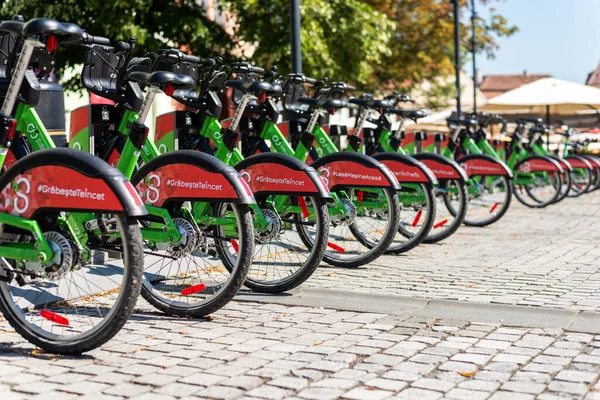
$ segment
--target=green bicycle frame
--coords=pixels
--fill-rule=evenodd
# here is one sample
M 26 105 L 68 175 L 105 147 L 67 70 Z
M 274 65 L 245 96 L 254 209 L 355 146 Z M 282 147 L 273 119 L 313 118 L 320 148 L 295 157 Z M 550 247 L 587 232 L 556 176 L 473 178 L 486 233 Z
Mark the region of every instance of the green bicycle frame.
M 426 200 L 424 195 L 413 194 L 416 193 L 421 193 L 420 185 L 403 181 L 402 186 L 403 189 L 410 189 L 410 191 L 406 191 L 404 190 L 398 193 L 399 199 L 405 207 L 411 206 L 415 204 L 421 204 Z M 404 148 L 400 147 L 396 150 L 391 146 L 390 141 L 392 134 L 391 132 L 384 129 L 382 129 L 378 139 L 378 143 L 384 152 L 399 153 L 397 154 L 408 155 Z M 362 153 L 362 149 L 363 145 L 358 149 L 353 148 L 351 144 L 349 144 L 346 151 L 350 151 Z
M 138 113 L 131 110 L 125 110 L 118 127 L 118 132 L 127 137 L 125 145 L 122 151 L 118 162 L 117 167 L 126 177 L 131 178 L 134 172 L 140 157 L 146 163 L 161 155 L 155 144 L 147 137 L 142 150 L 137 149 L 129 137 L 129 126 L 138 120 Z M 167 209 L 149 205 L 145 205 L 149 215 L 160 219 L 163 223 L 151 222 L 148 227 L 142 227 L 141 230 L 143 239 L 155 243 L 159 242 L 163 243 L 180 241 L 181 236 L 172 219 Z M 192 209 L 182 205 L 181 212 L 186 218 L 196 225 L 197 230 L 200 225 L 228 225 L 233 227 L 237 224 L 235 218 L 218 217 L 212 216 L 208 213 L 210 205 L 208 202 L 194 202 Z
M 21 260 L 40 262 L 46 262 L 52 258 L 53 252 L 49 244 L 44 238 L 43 234 L 37 222 L 5 213 L 0 213 L 0 224 L 11 226 L 30 232 L 35 239 L 35 243 L 3 243 L 0 247 L 0 257 Z M 18 103 L 14 118 L 17 120 L 16 130 L 25 134 L 34 150 L 56 148 L 51 138 L 34 108 L 24 103 Z M 88 240 L 88 235 L 84 226 L 84 221 L 94 218 L 92 214 L 80 213 L 71 213 L 66 217 L 59 217 L 58 221 L 61 226 L 70 232 L 77 245 L 81 255 L 86 260 L 90 258 L 90 253 L 84 245 Z M 5 159 L 8 149 L 3 147 L 0 152 L 0 166 L 4 164 Z M 18 186 L 13 188 L 18 191 Z
M 513 171 L 515 184 L 520 185 L 530 185 L 535 183 L 537 177 L 548 178 L 548 173 L 544 171 L 533 172 L 529 173 L 519 171 L 515 171 L 516 164 L 530 155 L 527 151 L 515 143 L 513 146 L 513 150 L 510 156 L 506 161 L 507 166 Z M 463 139 L 462 146 L 471 154 L 483 154 L 488 155 L 499 161 L 503 161 L 503 157 L 496 151 L 485 136 L 481 135 L 480 139 L 476 142 L 470 136 Z M 452 158 L 452 151 L 447 146 L 442 153 L 445 157 Z M 492 181 L 493 177 L 487 177 L 488 181 Z
M 200 135 L 208 139 L 212 140 L 216 147 L 215 157 L 233 167 L 245 158 L 237 147 L 232 150 L 228 149 L 222 139 L 222 127 L 219 121 L 210 115 L 205 115 L 200 131 Z M 284 136 L 279 130 L 276 125 L 269 121 L 266 121 L 261 134 L 261 138 L 271 141 L 276 151 L 281 153 L 295 156 L 294 152 Z M 289 196 L 278 195 L 271 200 L 274 210 L 296 213 L 301 213 L 301 207 L 289 204 Z M 255 223 L 256 227 L 261 229 L 268 223 L 257 205 L 251 205 L 256 216 Z M 303 159 L 299 158 L 300 160 L 305 161 L 309 151 L 305 150 L 306 154 Z M 309 204 L 309 218 L 312 213 Z

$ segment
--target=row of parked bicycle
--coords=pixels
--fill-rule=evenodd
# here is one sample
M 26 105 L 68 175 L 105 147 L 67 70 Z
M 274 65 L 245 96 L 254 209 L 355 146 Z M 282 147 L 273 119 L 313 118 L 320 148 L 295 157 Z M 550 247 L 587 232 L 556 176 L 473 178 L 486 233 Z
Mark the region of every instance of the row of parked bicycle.
M 76 25 L 42 18 L 25 22 L 18 18 L 0 23 L 0 162 L 2 166 L 0 210 L 0 311 L 17 332 L 42 349 L 60 353 L 81 353 L 99 346 L 116 334 L 132 313 L 139 293 L 156 308 L 173 316 L 202 317 L 216 311 L 233 298 L 242 285 L 259 292 L 277 293 L 293 289 L 309 278 L 322 261 L 337 267 L 359 267 L 385 254 L 403 253 L 422 243 L 441 242 L 462 225 L 486 226 L 500 219 L 508 209 L 513 194 L 528 207 L 544 207 L 568 196 L 575 196 L 599 187 L 600 161 L 582 156 L 549 157 L 540 139 L 546 128 L 539 120 L 522 120 L 509 143 L 495 146 L 487 140 L 486 126 L 500 121 L 499 117 L 481 114 L 448 120 L 452 138 L 437 137 L 430 147 L 417 136 L 409 144 L 403 133 L 404 121 L 425 117 L 425 111 L 397 109 L 411 98 L 395 93 L 380 99 L 367 95 L 347 100 L 354 88 L 344 83 L 313 79 L 300 74 L 278 75 L 275 67 L 268 72 L 245 61 L 226 65 L 218 58 L 203 60 L 175 49 L 165 49 L 135 57 L 135 40 L 119 41 L 87 34 Z M 35 108 L 60 105 L 44 104 L 44 92 L 57 87 L 45 78 L 57 67 L 55 55 L 59 48 L 85 47 L 81 82 L 86 90 L 115 103 L 89 105 L 71 112 L 70 149 L 57 149 Z M 155 138 L 151 141 L 145 124 L 156 94 L 162 92 L 186 106 L 186 110 L 164 113 L 155 122 Z M 327 115 L 347 106 L 359 108 L 354 129 L 327 124 Z M 228 93 L 237 108 L 232 119 L 221 121 L 223 93 Z M 401 121 L 398 129 L 392 129 L 393 119 Z

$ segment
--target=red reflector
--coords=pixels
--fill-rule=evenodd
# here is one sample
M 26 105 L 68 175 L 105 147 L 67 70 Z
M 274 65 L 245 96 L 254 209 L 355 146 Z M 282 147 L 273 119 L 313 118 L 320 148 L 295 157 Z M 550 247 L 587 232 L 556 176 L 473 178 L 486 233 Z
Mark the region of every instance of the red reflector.
M 204 291 L 206 289 L 206 285 L 202 284 L 198 284 L 200 285 L 196 285 L 188 287 L 182 290 L 181 293 L 182 296 L 187 296 Z
M 143 206 L 143 203 L 137 191 L 129 181 L 127 181 L 126 183 L 125 181 L 125 186 L 129 193 L 132 197 L 134 201 L 136 206 Z
M 164 91 L 167 96 L 171 96 L 173 95 L 175 90 L 174 86 L 170 84 L 165 87 Z
M 261 102 L 265 102 L 267 97 L 266 93 L 265 92 L 261 92 L 259 96 L 259 101 Z
M 330 192 L 328 187 L 324 180 L 323 180 L 319 175 L 318 180 L 325 192 L 329 194 Z
M 335 109 L 333 108 L 329 111 L 331 113 L 329 114 L 333 116 L 335 113 Z
M 303 214 L 305 218 L 307 218 L 309 217 L 309 213 L 307 205 L 303 197 L 301 196 L 299 197 L 298 198 L 298 202 Z
M 8 139 L 11 140 L 14 138 L 14 135 L 16 131 L 17 121 L 16 119 L 11 119 L 9 120 L 8 131 Z
M 433 228 L 435 228 L 436 229 L 441 227 L 445 225 L 448 221 L 447 219 L 440 221 L 439 223 L 435 224 Z
M 57 314 L 49 311 L 47 310 L 42 310 L 41 309 L 40 314 L 41 317 L 57 324 L 65 326 L 69 326 L 69 322 L 68 319 Z
M 416 215 L 412 223 L 412 227 L 416 227 L 422 215 L 422 210 L 419 210 Z
M 345 253 L 345 249 L 342 247 L 330 242 L 327 242 L 327 246 L 338 252 L 343 253 Z
M 360 190 L 362 191 L 358 191 L 357 197 L 357 201 L 360 202 L 364 201 L 363 200 L 364 195 L 364 191 Z
M 247 195 L 249 196 L 253 196 L 253 193 L 245 179 L 242 177 L 240 177 L 238 178 L 245 190 Z
M 58 45 L 58 41 L 56 37 L 55 36 L 51 36 L 47 38 L 46 45 L 48 52 L 51 52 L 57 49 Z
M 496 203 L 491 207 L 490 212 L 491 213 L 493 213 L 496 208 L 498 207 L 499 203 Z
M 236 240 L 235 239 L 231 239 L 232 248 L 233 247 L 235 252 L 238 253 L 239 251 L 239 246 Z

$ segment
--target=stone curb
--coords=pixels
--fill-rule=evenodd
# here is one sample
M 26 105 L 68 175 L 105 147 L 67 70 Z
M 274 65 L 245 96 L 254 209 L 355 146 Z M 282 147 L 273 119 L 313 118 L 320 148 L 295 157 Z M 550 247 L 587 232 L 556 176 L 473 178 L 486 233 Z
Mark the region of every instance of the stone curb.
M 425 317 L 451 319 L 494 324 L 505 326 L 543 328 L 560 328 L 570 331 L 595 334 L 600 334 L 600 313 L 547 308 L 449 300 L 444 300 L 398 296 L 360 293 L 331 290 L 297 289 L 297 290 L 277 295 L 268 295 L 242 291 L 234 298 L 239 301 L 248 301 L 286 305 L 330 308 L 347 311 L 381 313 L 391 315 L 383 320 L 397 321 L 412 317 Z

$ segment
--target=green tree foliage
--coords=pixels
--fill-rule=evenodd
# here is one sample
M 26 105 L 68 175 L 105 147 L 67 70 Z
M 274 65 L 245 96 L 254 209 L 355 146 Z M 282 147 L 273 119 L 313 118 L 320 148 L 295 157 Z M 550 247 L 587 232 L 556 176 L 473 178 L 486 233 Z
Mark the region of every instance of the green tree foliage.
M 202 7 L 194 0 L 21 0 L 7 0 L 0 9 L 0 19 L 9 19 L 19 13 L 27 19 L 39 17 L 46 17 L 77 24 L 91 34 L 122 40 L 133 36 L 137 38 L 138 54 L 162 48 L 173 47 L 183 47 L 201 57 L 229 54 L 234 44 L 220 25 L 208 19 Z M 76 50 L 72 48 L 67 51 L 58 51 L 58 64 L 66 67 L 82 63 L 85 57 L 83 49 Z M 73 78 L 67 87 L 78 88 L 78 78 Z
M 392 56 L 383 58 L 371 78 L 371 83 L 375 85 L 392 84 L 396 86 L 411 87 L 426 79 L 431 80 L 437 77 L 454 73 L 453 58 L 454 44 L 453 40 L 454 28 L 453 6 L 451 0 L 364 0 L 375 9 L 383 13 L 396 24 L 396 29 L 389 43 Z M 481 16 L 477 19 L 476 30 L 477 51 L 493 58 L 494 52 L 498 47 L 496 39 L 502 36 L 509 36 L 516 32 L 518 28 L 509 25 L 507 20 L 491 8 L 487 19 Z M 461 10 L 461 32 L 463 60 L 463 64 L 469 57 L 466 53 L 470 50 L 471 30 L 470 11 L 467 7 L 468 0 L 460 0 Z M 501 0 L 477 0 L 478 4 L 488 5 Z
M 309 76 L 318 77 L 326 76 L 341 80 L 366 83 L 375 70 L 375 66 L 385 57 L 392 55 L 388 45 L 395 28 L 394 24 L 383 14 L 374 10 L 363 1 L 353 0 L 303 0 L 301 3 L 303 72 Z M 283 71 L 291 71 L 290 20 L 289 0 L 224 0 L 223 7 L 237 17 L 236 37 L 239 42 L 253 44 L 255 48 L 253 60 L 262 65 L 277 65 Z
M 411 87 L 421 81 L 452 73 L 452 9 L 450 0 L 301 0 L 303 68 L 307 75 L 349 81 L 372 90 L 399 87 Z M 220 0 L 220 10 L 227 13 L 234 21 L 234 35 L 208 18 L 200 0 L 5 0 L 0 9 L 0 19 L 6 19 L 21 13 L 26 19 L 43 16 L 79 24 L 91 34 L 123 39 L 134 36 L 138 39 L 138 54 L 164 47 L 179 47 L 201 57 L 219 55 L 228 60 L 245 57 L 250 53 L 239 50 L 253 48 L 249 59 L 258 65 L 269 67 L 276 64 L 283 73 L 290 71 L 290 22 L 289 0 Z M 478 50 L 492 57 L 497 45 L 495 40 L 498 36 L 509 35 L 515 31 L 502 16 L 492 13 L 491 18 L 478 20 L 477 34 L 480 45 Z M 59 65 L 71 66 L 84 60 L 82 51 L 60 52 Z M 468 25 L 463 25 L 465 46 L 468 38 Z M 480 4 L 500 0 L 479 0 Z M 467 0 L 460 0 L 465 7 Z

